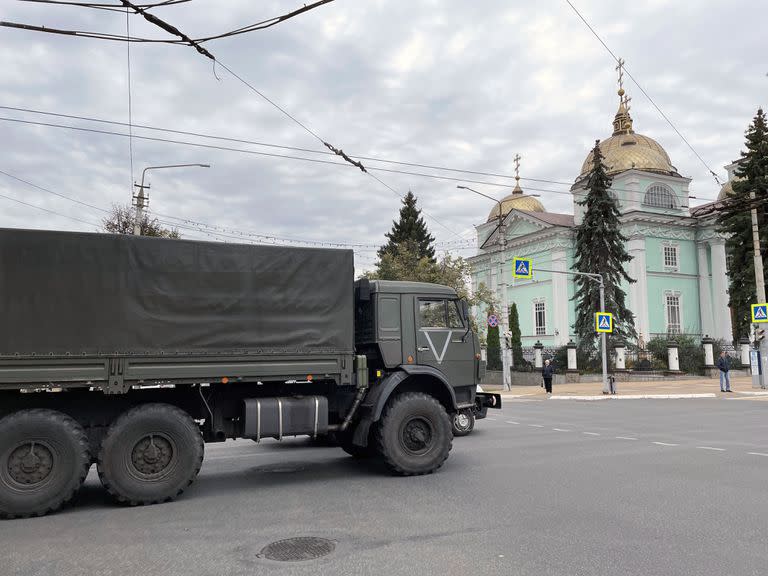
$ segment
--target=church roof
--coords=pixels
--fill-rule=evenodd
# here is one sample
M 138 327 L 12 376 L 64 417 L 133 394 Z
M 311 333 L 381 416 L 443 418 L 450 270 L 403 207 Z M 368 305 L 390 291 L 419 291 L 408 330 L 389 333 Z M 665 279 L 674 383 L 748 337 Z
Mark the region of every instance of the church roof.
M 515 158 L 516 168 L 515 167 L 516 176 L 515 174 L 516 183 L 512 192 L 501 200 L 501 205 L 502 217 L 506 216 L 513 210 L 517 210 L 542 213 L 546 211 L 541 202 L 534 197 L 524 193 L 519 183 L 519 165 L 520 157 L 518 153 Z M 487 222 L 497 220 L 499 216 L 499 206 L 497 203 L 488 215 Z
M 546 213 L 541 213 L 531 214 L 533 217 L 551 225 L 563 227 L 575 227 L 575 222 L 574 215 L 570 214 L 554 213 L 544 212 Z

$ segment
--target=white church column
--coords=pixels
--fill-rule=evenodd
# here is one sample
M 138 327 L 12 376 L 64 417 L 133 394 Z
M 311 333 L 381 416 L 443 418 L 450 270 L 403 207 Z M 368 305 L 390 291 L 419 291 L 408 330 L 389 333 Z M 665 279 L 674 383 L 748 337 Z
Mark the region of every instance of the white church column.
M 570 330 L 568 318 L 568 308 L 569 304 L 568 293 L 568 277 L 566 274 L 552 273 L 554 329 L 557 331 L 554 341 L 555 346 L 565 346 L 569 340 L 569 334 Z M 566 250 L 563 248 L 554 248 L 551 253 L 552 270 L 566 272 Z
M 698 268 L 699 302 L 702 334 L 711 336 L 715 334 L 712 310 L 712 299 L 710 287 L 710 282 L 709 269 L 707 255 L 707 245 L 704 241 L 697 244 L 698 254 Z
M 730 343 L 733 339 L 730 309 L 728 305 L 729 298 L 727 290 L 727 272 L 725 248 L 725 241 L 722 239 L 712 239 L 710 243 L 712 262 L 712 279 L 713 291 L 711 303 L 715 328 L 713 336 L 716 338 L 721 338 Z
M 628 252 L 633 257 L 629 265 L 629 274 L 636 282 L 629 284 L 629 295 L 630 299 L 629 306 L 635 317 L 635 328 L 639 338 L 641 337 L 646 344 L 650 338 L 648 306 L 648 298 L 646 268 L 646 255 L 645 240 L 643 236 L 630 237 L 628 245 Z

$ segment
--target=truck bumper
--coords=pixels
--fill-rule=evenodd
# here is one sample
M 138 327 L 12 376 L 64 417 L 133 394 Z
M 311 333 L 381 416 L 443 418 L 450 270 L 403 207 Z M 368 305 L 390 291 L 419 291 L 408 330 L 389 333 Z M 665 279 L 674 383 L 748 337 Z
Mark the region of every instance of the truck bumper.
M 475 409 L 475 419 L 481 419 L 486 417 L 488 408 L 501 409 L 502 405 L 500 394 L 487 393 L 483 392 L 476 392 Z

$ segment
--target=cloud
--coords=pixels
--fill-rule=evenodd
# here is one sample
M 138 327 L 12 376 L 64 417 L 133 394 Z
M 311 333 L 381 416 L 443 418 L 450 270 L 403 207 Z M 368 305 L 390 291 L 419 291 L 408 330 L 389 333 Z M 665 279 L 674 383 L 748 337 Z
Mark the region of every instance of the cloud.
M 505 174 L 513 174 L 515 153 L 523 155 L 521 175 L 565 184 L 522 182 L 524 188 L 554 190 L 538 194 L 549 211 L 572 212 L 568 189 L 595 139 L 608 137 L 617 103 L 614 62 L 565 2 L 554 0 L 536 3 L 495 0 L 482 3 L 389 0 L 346 2 L 339 0 L 267 30 L 210 43 L 207 47 L 223 62 L 317 134 L 351 154 Z M 98 206 L 128 201 L 144 166 L 206 161 L 213 168 L 151 172 L 151 210 L 228 229 L 291 238 L 379 245 L 399 209 L 399 195 L 413 189 L 427 215 L 428 226 L 439 241 L 457 240 L 486 218 L 492 203 L 455 189 L 457 182 L 386 172 L 372 172 L 398 193 L 353 168 L 139 140 L 133 141 L 134 161 L 131 175 L 127 138 L 0 122 L 5 146 L 0 168 L 61 193 Z M 738 156 L 746 126 L 765 97 L 767 81 L 760 35 L 745 33 L 743 13 L 756 23 L 766 16 L 766 7 L 745 1 L 697 5 L 661 1 L 620 5 L 599 0 L 581 0 L 575 4 L 712 168 L 724 176 L 722 166 Z M 322 144 L 220 67 L 185 46 L 131 45 L 133 122 L 324 151 Z M 127 121 L 127 56 L 125 44 L 68 38 L 2 28 L 0 104 Z M 156 12 L 193 36 L 236 28 L 292 9 L 283 2 L 197 0 Z M 715 197 L 718 188 L 701 163 L 629 79 L 636 130 L 661 142 L 682 174 L 693 176 L 698 197 Z M 124 34 L 125 15 L 9 2 L 3 20 Z M 0 176 L 0 193 L 70 216 L 98 222 L 101 213 Z M 0 226 L 88 229 L 87 225 L 0 199 Z M 510 191 L 513 180 L 438 172 L 445 176 L 507 184 L 510 188 L 471 185 L 498 198 Z M 130 18 L 132 34 L 159 38 L 164 34 L 136 16 Z M 366 162 L 369 166 L 438 174 L 434 170 Z M 375 253 L 359 249 L 358 267 L 371 266 Z M 41 116 L 0 111 L 0 116 L 41 121 Z M 230 143 L 235 148 L 276 152 L 263 147 Z M 209 238 L 195 229 L 183 231 L 188 237 Z M 167 135 L 171 138 L 213 144 L 218 142 Z M 318 154 L 301 154 L 317 159 L 339 160 Z M 137 130 L 136 134 L 155 137 L 164 135 Z

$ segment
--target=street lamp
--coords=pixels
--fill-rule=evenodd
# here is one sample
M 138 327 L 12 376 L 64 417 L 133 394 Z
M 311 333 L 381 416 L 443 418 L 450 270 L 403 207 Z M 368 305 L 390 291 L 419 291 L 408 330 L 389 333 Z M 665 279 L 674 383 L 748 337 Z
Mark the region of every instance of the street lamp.
M 138 187 L 140 192 L 135 196 L 136 202 L 136 209 L 133 235 L 140 235 L 141 233 L 140 229 L 144 211 L 145 203 L 148 199 L 144 194 L 144 189 L 149 187 L 144 185 L 145 177 L 147 171 L 151 170 L 175 168 L 192 167 L 210 168 L 210 164 L 204 164 L 195 163 L 189 164 L 166 165 L 146 167 L 142 172 L 141 184 Z
M 478 195 L 493 201 L 498 205 L 497 223 L 499 249 L 500 253 L 500 286 L 502 294 L 501 328 L 502 332 L 502 337 L 500 341 L 502 353 L 503 387 L 505 391 L 511 389 L 510 365 L 511 366 L 509 350 L 507 346 L 506 335 L 509 330 L 508 321 L 508 300 L 506 278 L 506 233 L 503 218 L 502 202 L 486 194 L 465 186 L 457 185 L 457 188 L 470 191 Z

